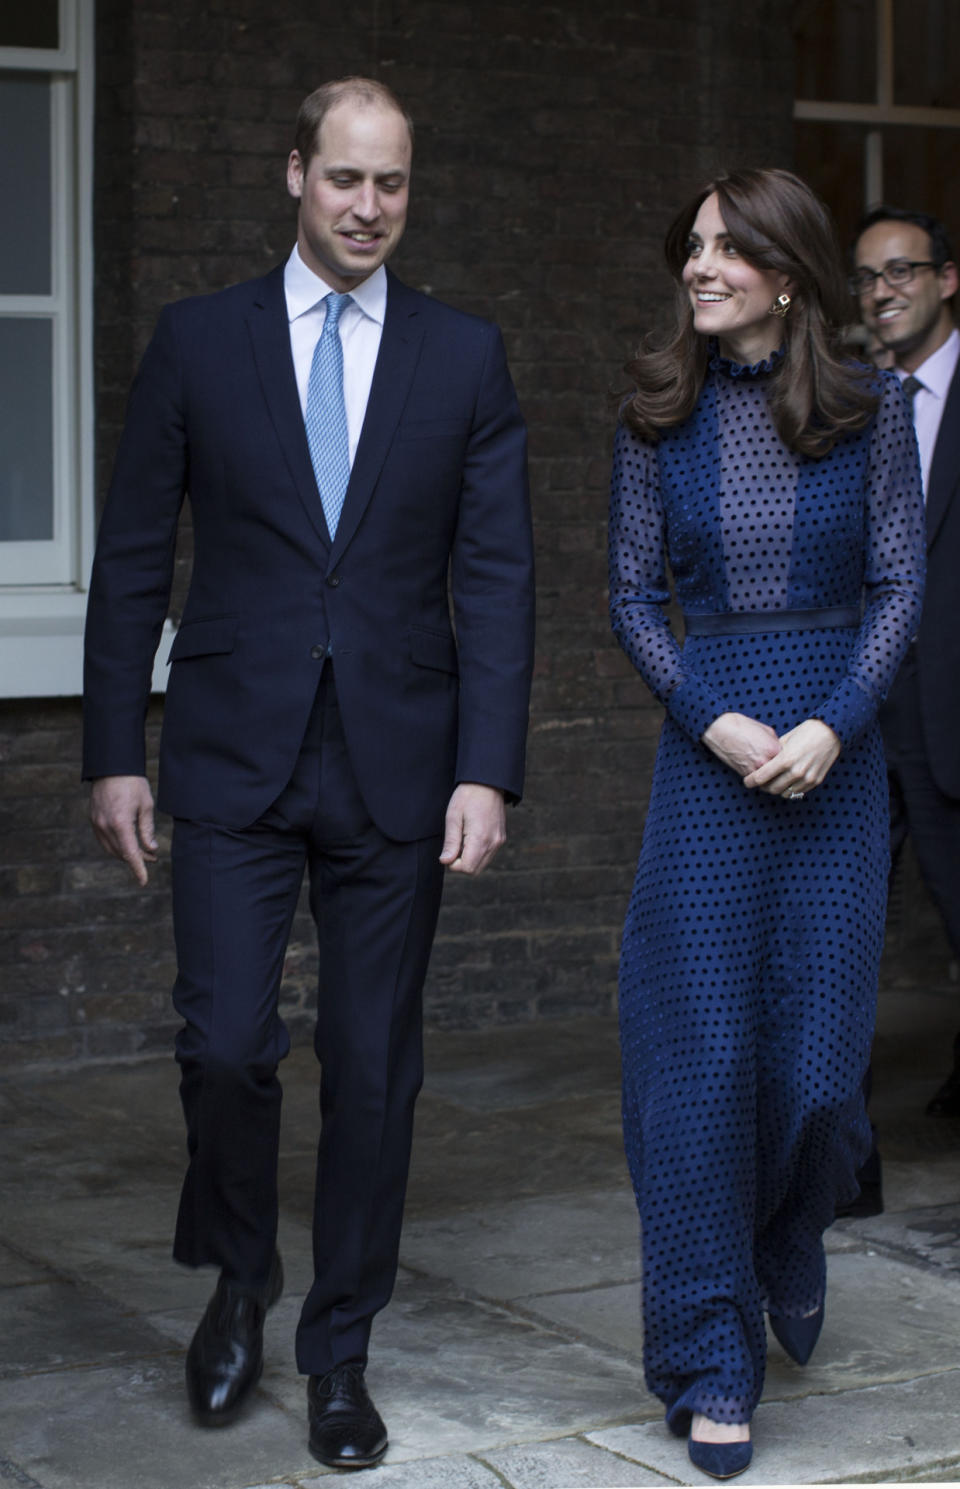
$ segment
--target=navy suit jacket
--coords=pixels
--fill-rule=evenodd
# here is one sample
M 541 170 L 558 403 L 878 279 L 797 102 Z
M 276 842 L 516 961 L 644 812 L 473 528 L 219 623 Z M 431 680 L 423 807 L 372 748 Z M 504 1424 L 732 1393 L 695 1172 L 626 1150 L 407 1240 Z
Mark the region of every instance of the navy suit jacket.
M 524 429 L 497 327 L 413 292 L 390 274 L 385 320 L 369 403 L 335 540 L 331 543 L 314 479 L 293 368 L 281 266 L 262 279 L 165 307 L 135 381 L 98 539 L 86 629 L 84 775 L 145 774 L 144 725 L 152 662 L 169 601 L 178 515 L 189 492 L 194 542 L 193 579 L 172 654 L 161 747 L 158 806 L 173 815 L 240 828 L 258 819 L 287 783 L 302 741 L 324 657 L 331 656 L 351 762 L 368 811 L 386 835 L 405 841 L 439 832 L 453 783 L 474 780 L 520 796 L 532 659 L 533 583 Z
M 931 771 L 941 792 L 960 800 L 960 367 L 958 363 L 947 394 L 930 471 L 926 505 L 927 543 L 927 573 L 923 611 L 917 639 L 917 662 L 923 729 Z

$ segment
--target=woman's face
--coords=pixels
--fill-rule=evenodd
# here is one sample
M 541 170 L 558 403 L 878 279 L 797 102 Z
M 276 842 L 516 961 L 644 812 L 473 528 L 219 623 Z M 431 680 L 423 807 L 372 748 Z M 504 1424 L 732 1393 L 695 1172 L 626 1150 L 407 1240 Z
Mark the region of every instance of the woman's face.
M 781 320 L 769 312 L 778 295 L 790 290 L 789 277 L 781 272 L 759 268 L 744 259 L 728 236 L 716 192 L 702 202 L 688 241 L 688 256 L 681 275 L 692 303 L 695 329 L 699 334 L 717 337 L 722 354 L 748 366 L 765 359 L 781 344 L 783 334 Z

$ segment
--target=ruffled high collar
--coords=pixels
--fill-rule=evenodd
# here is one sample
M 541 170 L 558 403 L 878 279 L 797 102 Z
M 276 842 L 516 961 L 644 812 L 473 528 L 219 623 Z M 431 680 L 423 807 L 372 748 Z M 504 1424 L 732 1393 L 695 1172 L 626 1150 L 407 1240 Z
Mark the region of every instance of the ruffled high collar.
M 753 378 L 771 373 L 782 359 L 785 354 L 785 348 L 783 344 L 772 352 L 770 356 L 759 362 L 749 365 L 739 363 L 720 353 L 717 338 L 710 338 L 709 347 L 710 352 L 709 367 L 711 371 L 719 371 L 732 378 Z

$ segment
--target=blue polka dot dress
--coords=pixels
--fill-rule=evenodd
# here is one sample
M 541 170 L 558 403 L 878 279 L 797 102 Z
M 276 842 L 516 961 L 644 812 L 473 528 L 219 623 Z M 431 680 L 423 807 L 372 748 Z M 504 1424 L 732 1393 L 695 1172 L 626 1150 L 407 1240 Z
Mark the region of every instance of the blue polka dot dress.
M 669 1425 L 683 1433 L 694 1411 L 721 1422 L 748 1421 L 762 1392 L 766 1352 L 764 1310 L 796 1318 L 812 1312 L 825 1297 L 823 1232 L 856 1189 L 854 1174 L 871 1143 L 860 1087 L 870 1050 L 884 921 L 888 859 L 888 788 L 875 714 L 919 619 L 923 561 L 922 493 L 912 422 L 896 377 L 884 374 L 876 419 L 818 460 L 794 454 L 781 443 L 770 418 L 765 391 L 772 363 L 746 368 L 714 356 L 697 406 L 684 424 L 649 444 L 621 424 L 616 437 L 611 501 L 611 617 L 619 642 L 666 710 L 639 863 L 623 936 L 620 983 L 625 1143 L 642 1226 L 645 1371 L 649 1387 L 666 1404 Z M 842 753 L 821 787 L 797 802 L 750 790 L 699 741 L 711 721 L 728 710 L 757 718 L 782 733 L 808 717 L 824 720 L 842 740 Z M 681 648 L 665 617 L 667 563 L 689 627 Z

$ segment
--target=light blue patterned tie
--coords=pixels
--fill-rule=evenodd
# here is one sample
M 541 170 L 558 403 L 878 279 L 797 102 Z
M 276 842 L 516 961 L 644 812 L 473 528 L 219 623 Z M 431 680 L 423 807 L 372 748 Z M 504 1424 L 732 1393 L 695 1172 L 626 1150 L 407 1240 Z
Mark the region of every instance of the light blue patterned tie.
M 325 297 L 327 310 L 322 332 L 314 351 L 308 384 L 305 424 L 312 463 L 331 541 L 335 535 L 350 475 L 349 444 L 343 385 L 343 354 L 338 323 L 343 310 L 351 301 L 350 295 L 331 292 Z

